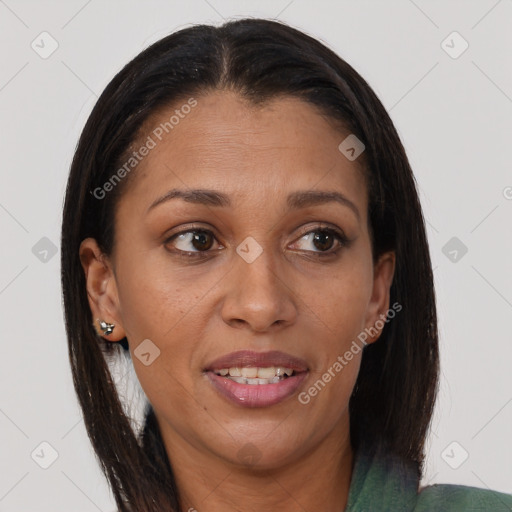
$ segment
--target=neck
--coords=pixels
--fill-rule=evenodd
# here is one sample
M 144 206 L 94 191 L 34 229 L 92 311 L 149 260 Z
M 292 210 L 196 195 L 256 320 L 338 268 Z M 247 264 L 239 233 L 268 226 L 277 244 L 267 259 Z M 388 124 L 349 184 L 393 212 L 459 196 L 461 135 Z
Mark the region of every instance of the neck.
M 249 512 L 266 512 L 270 510 L 285 510 L 289 512 L 304 512 L 304 510 L 318 510 L 320 503 L 323 512 L 341 512 L 346 508 L 353 467 L 353 454 L 348 433 L 348 417 L 345 423 L 339 424 L 308 453 L 302 453 L 285 465 L 274 464 L 272 467 L 244 466 L 195 448 L 164 426 L 160 427 L 166 449 L 176 480 L 183 512 L 226 512 L 242 510 Z

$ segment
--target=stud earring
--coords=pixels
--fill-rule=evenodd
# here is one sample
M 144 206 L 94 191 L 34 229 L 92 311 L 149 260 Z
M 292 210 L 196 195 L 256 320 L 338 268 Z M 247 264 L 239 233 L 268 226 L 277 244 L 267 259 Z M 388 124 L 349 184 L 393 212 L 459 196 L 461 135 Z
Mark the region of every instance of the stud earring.
M 113 331 L 115 327 L 115 324 L 111 324 L 99 319 L 96 321 L 100 324 L 99 325 L 101 332 L 101 334 L 106 335 L 110 335 Z

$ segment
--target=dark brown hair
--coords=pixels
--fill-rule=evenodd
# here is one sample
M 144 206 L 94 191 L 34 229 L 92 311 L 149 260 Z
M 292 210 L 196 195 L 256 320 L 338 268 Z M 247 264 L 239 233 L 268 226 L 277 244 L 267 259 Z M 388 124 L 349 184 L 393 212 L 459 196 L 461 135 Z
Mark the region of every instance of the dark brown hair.
M 172 470 L 151 408 L 147 417 L 142 447 L 138 442 L 122 407 L 105 360 L 113 345 L 96 335 L 87 298 L 85 279 L 79 258 L 79 245 L 84 238 L 94 237 L 107 255 L 113 248 L 115 207 L 125 185 L 121 183 L 99 201 L 92 192 L 110 179 L 150 115 L 186 96 L 198 97 L 214 90 L 233 90 L 255 105 L 283 95 L 296 97 L 317 107 L 319 112 L 365 143 L 364 167 L 369 197 L 368 212 L 374 260 L 387 249 L 396 252 L 396 268 L 391 291 L 391 304 L 398 302 L 403 308 L 395 319 L 386 324 L 378 341 L 365 347 L 358 378 L 350 402 L 351 441 L 354 448 L 394 454 L 416 465 L 421 476 L 425 439 L 431 419 L 438 383 L 438 338 L 433 277 L 424 221 L 413 174 L 395 127 L 380 101 L 366 82 L 350 65 L 317 40 L 283 23 L 259 19 L 242 19 L 219 26 L 198 25 L 175 32 L 152 45 L 129 62 L 109 83 L 88 118 L 75 152 L 67 185 L 62 228 L 62 282 L 66 326 L 74 384 L 89 437 L 109 483 L 120 511 L 135 510 L 139 512 L 179 510 L 179 499 Z

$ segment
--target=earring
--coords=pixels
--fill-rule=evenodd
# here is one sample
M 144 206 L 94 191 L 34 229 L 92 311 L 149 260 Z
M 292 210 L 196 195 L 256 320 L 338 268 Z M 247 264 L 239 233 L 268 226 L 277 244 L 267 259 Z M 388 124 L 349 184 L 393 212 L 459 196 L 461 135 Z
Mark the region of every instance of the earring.
M 97 321 L 99 324 L 101 332 L 101 334 L 106 335 L 110 335 L 113 331 L 115 327 L 115 324 L 111 324 L 99 319 Z

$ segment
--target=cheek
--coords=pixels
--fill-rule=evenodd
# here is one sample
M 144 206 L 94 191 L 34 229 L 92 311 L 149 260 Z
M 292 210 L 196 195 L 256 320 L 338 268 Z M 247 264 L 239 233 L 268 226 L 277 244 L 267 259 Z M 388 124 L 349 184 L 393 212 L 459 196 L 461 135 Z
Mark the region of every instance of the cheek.
M 187 394 L 183 392 L 183 386 L 191 388 L 198 350 L 201 346 L 200 335 L 213 310 L 208 292 L 212 290 L 222 276 L 222 270 L 205 272 L 198 266 L 187 267 L 174 261 L 160 248 L 135 254 L 131 258 L 120 259 L 116 267 L 116 272 L 120 317 L 126 332 L 136 371 L 142 386 L 151 402 L 161 394 L 174 397 L 174 403 L 184 400 Z M 148 367 L 141 363 L 137 356 L 139 344 L 148 338 L 156 347 L 155 352 L 160 354 Z
M 360 337 L 364 330 L 366 313 L 372 290 L 373 276 L 371 259 L 367 257 L 365 251 L 357 252 L 353 251 L 327 278 L 322 279 L 322 285 L 313 288 L 305 283 L 301 293 L 308 307 L 304 311 L 312 310 L 312 320 L 318 319 L 319 330 L 315 337 L 317 350 L 315 355 L 318 364 L 305 392 L 298 401 L 310 410 L 312 421 L 316 418 L 323 418 L 328 426 L 339 420 L 346 409 L 359 372 L 361 358 L 365 344 Z
M 179 387 L 190 377 L 189 362 L 195 346 L 191 341 L 193 337 L 193 323 L 187 320 L 193 305 L 200 297 L 195 289 L 185 287 L 176 282 L 178 277 L 169 274 L 166 268 L 153 259 L 144 257 L 137 261 L 132 258 L 130 262 L 124 263 L 117 272 L 119 306 L 121 321 L 126 332 L 134 366 L 141 384 L 152 404 L 162 392 L 168 396 L 179 394 Z M 149 356 L 141 357 L 148 352 Z
M 362 256 L 355 255 L 337 267 L 333 266 L 331 271 L 322 277 L 321 281 L 312 284 L 308 278 L 302 281 L 300 295 L 307 306 L 306 311 L 311 310 L 322 323 L 323 327 L 330 337 L 338 340 L 337 347 L 342 348 L 340 344 L 357 335 L 363 330 L 365 323 L 365 317 L 372 292 L 372 265 Z
M 352 354 L 350 362 L 342 358 L 345 351 L 341 350 L 330 355 L 325 365 L 312 376 L 305 389 L 298 394 L 297 398 L 301 421 L 301 429 L 306 432 L 313 432 L 310 442 L 314 443 L 319 442 L 335 428 L 340 428 L 340 439 L 347 435 L 349 428 L 349 414 L 348 410 L 351 395 L 358 375 L 362 351 L 358 354 Z
M 180 320 L 188 314 L 204 293 L 203 288 L 208 285 L 208 280 L 191 280 L 190 275 L 195 273 L 183 267 L 179 269 L 170 260 L 161 248 L 140 254 L 124 261 L 119 261 L 119 267 L 116 273 L 120 313 L 123 324 L 127 332 L 134 340 L 154 337 L 159 340 L 166 333 L 173 329 L 180 329 L 187 323 L 179 325 Z

